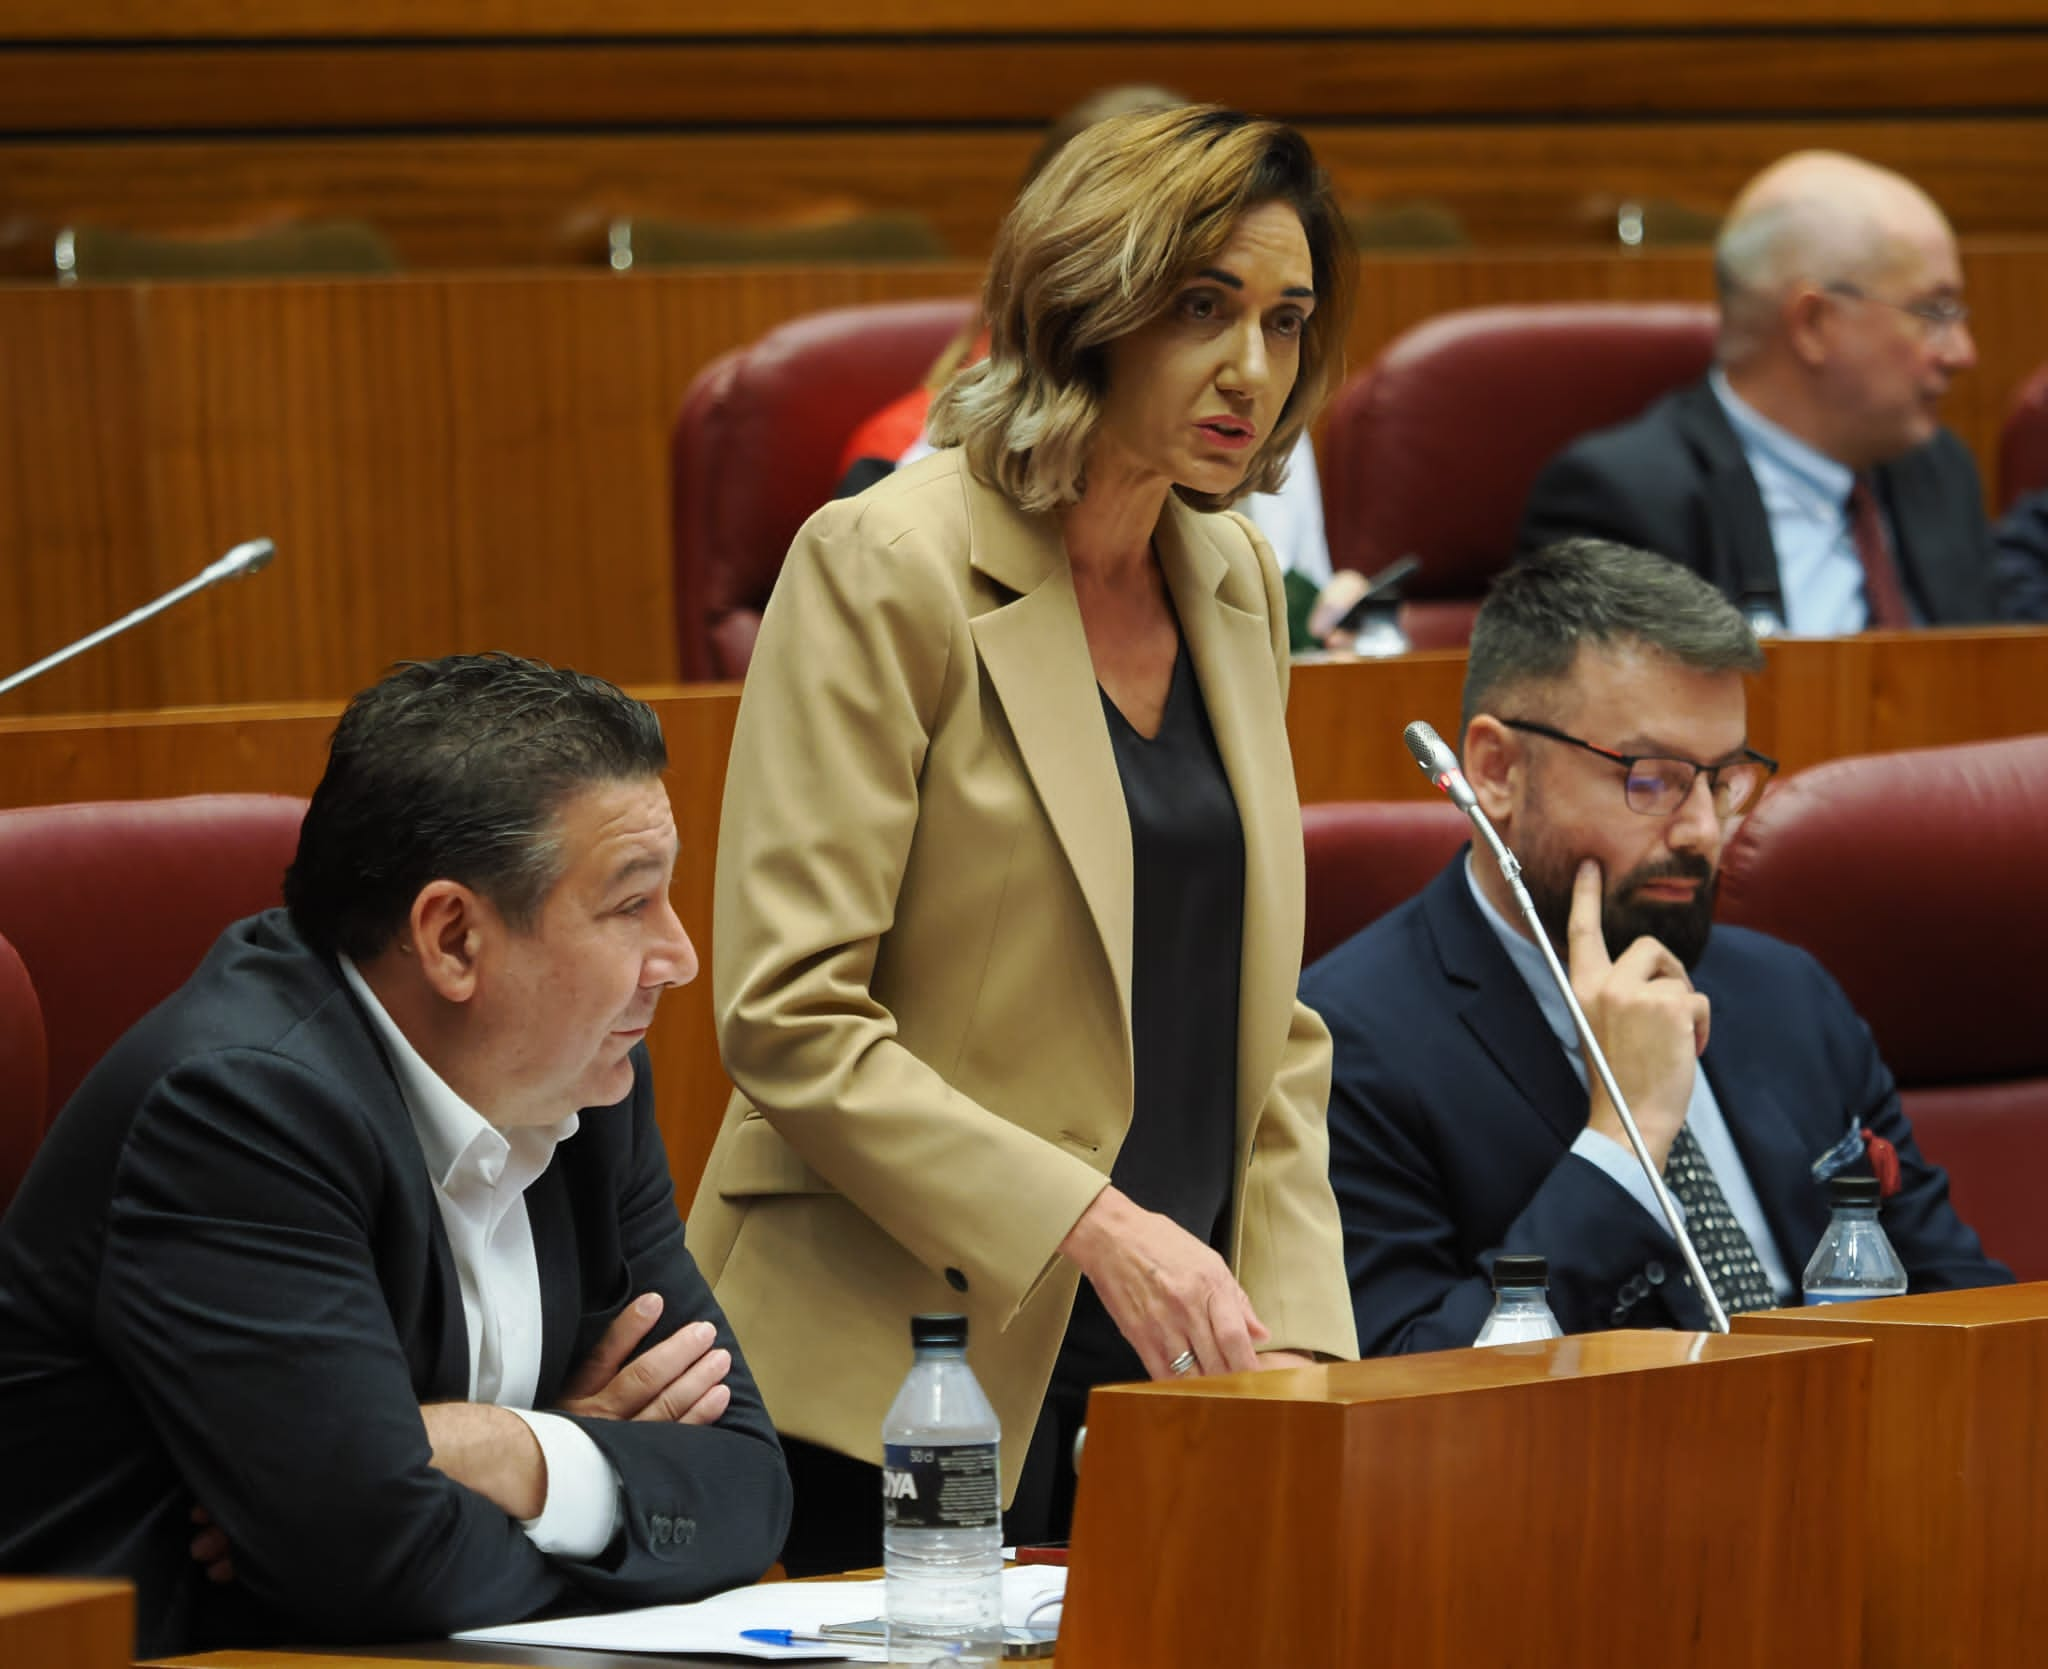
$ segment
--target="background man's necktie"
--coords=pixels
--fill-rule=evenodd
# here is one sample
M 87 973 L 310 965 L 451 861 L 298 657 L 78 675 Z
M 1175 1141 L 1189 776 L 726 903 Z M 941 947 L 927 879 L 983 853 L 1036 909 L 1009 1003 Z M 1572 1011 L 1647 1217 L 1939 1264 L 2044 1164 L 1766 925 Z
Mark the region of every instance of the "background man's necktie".
M 1847 502 L 1851 536 L 1864 573 L 1866 599 L 1871 627 L 1898 628 L 1912 625 L 1912 615 L 1905 596 L 1891 544 L 1878 503 L 1865 477 L 1857 476 Z

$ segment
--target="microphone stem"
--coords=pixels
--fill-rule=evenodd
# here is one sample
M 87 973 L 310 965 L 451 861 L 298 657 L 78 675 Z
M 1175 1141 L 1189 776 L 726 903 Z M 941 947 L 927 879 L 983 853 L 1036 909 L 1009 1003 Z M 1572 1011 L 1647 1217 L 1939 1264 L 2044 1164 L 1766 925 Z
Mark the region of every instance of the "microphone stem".
M 150 619 L 227 576 L 215 570 L 220 566 L 216 564 L 164 595 L 0 681 L 0 697 L 69 660 Z
M 1724 1334 L 1731 1332 L 1730 1321 L 1711 1284 L 1674 1199 L 1670 1195 L 1609 1064 L 1522 881 L 1520 864 L 1483 814 L 1474 807 L 1468 809 L 1468 820 L 1479 830 L 1493 854 L 1557 986 L 1562 992 L 1593 1068 L 1610 1097 L 1630 1145 L 1683 1258 L 1695 1288 L 1706 1308 L 1712 1331 Z

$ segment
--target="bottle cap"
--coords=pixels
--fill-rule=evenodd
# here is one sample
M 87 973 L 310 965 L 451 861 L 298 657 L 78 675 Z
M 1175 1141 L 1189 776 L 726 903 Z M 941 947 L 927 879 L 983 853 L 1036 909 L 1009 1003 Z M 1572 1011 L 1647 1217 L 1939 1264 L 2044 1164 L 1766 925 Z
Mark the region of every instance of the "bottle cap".
M 1492 1271 L 1493 1284 L 1496 1291 L 1511 1287 L 1530 1287 L 1547 1288 L 1548 1280 L 1547 1257 L 1535 1254 L 1501 1254 L 1494 1259 Z
M 1831 1207 L 1878 1207 L 1881 1199 L 1881 1185 L 1877 1178 L 1870 1176 L 1838 1175 L 1830 1178 L 1827 1185 Z
M 967 1343 L 968 1329 L 967 1317 L 959 1314 L 919 1314 L 911 1318 L 911 1335 L 914 1349 L 939 1348 L 965 1349 Z

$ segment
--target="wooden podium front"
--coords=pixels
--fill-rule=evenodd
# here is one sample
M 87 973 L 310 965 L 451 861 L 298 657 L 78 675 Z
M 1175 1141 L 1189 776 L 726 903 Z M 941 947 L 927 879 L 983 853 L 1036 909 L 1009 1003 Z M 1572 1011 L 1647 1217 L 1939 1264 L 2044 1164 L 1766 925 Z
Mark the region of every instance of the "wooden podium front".
M 2048 1284 L 2032 1284 L 1743 1315 L 1734 1324 L 1744 1337 L 1800 1335 L 1868 1339 L 1872 1344 L 1865 1662 L 1874 1669 L 1995 1669 L 2048 1662 L 2048 1455 L 2040 1432 L 2048 1394 Z
M 1096 1391 L 1090 1406 L 1059 1669 L 1195 1669 L 1199 1666 L 1317 1665 L 1319 1669 L 1535 1669 L 1630 1665 L 1847 1669 L 1861 1662 L 1869 1346 L 1828 1340 L 1621 1332 L 1526 1345 Z
M 133 1591 L 127 1582 L 9 1577 L 0 1579 L 0 1664 L 12 1669 L 123 1669 L 134 1661 Z

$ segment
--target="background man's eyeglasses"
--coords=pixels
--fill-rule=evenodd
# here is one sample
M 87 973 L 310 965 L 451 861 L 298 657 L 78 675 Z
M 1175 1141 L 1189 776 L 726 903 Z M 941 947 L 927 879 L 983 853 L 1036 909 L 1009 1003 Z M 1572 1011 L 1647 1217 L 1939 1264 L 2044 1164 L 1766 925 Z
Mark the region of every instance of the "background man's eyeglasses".
M 1670 756 L 1619 754 L 1539 722 L 1505 718 L 1499 721 L 1508 728 L 1562 742 L 1624 767 L 1625 800 L 1631 810 L 1647 816 L 1671 816 L 1686 802 L 1699 775 L 1706 774 L 1715 815 L 1725 818 L 1736 814 L 1754 799 L 1778 768 L 1778 761 L 1746 747 L 1737 758 L 1713 766 Z
M 1968 322 L 1971 310 L 1967 303 L 1953 296 L 1939 296 L 1898 303 L 1872 294 L 1849 281 L 1832 281 L 1821 286 L 1829 293 L 1852 299 L 1871 302 L 1909 315 L 1922 325 L 1930 335 L 1945 333 L 1962 328 Z

